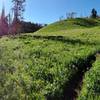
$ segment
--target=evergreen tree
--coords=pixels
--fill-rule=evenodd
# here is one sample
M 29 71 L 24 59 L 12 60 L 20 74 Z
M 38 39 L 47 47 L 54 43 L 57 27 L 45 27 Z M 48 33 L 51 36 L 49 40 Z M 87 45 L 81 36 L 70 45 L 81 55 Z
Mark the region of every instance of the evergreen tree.
M 6 16 L 5 15 L 5 7 L 3 5 L 2 12 L 0 18 L 0 35 L 7 35 L 8 33 L 8 20 Z
M 97 11 L 93 8 L 91 12 L 91 17 L 93 18 L 97 18 Z
M 14 13 L 14 17 L 17 21 L 19 18 L 19 20 L 23 19 L 23 12 L 25 11 L 24 6 L 25 0 L 12 0 L 13 5 L 12 9 Z
M 21 21 L 23 18 L 23 13 L 25 9 L 24 10 L 24 6 L 25 0 L 12 0 L 13 5 L 12 9 L 14 13 L 14 16 L 12 24 L 11 28 L 12 26 L 11 33 L 17 34 L 15 33 L 20 33 L 21 31 Z

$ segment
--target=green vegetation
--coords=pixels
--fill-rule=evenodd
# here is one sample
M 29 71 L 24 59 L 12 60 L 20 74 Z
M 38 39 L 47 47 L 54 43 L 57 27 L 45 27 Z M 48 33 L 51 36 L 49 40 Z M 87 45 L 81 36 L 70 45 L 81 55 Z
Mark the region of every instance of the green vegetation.
M 72 19 L 60 21 L 57 22 L 49 25 L 48 26 L 43 28 L 44 29 L 39 29 L 41 30 L 37 32 L 41 33 L 39 32 L 43 33 L 52 32 L 62 31 L 60 30 L 64 31 L 65 29 L 65 31 L 68 30 L 77 29 L 90 28 L 95 26 L 99 26 L 100 24 L 100 19 L 95 19 L 89 18 L 91 19 L 86 18 L 82 19 L 83 18 L 75 18 L 77 19 Z
M 67 20 L 60 22 L 55 23 L 48 26 L 35 33 L 25 34 L 19 36 L 13 37 L 2 37 L 0 40 L 0 96 L 1 100 L 44 100 L 48 99 L 53 100 L 63 100 L 64 94 L 63 95 L 64 89 L 66 84 L 69 84 L 70 79 L 81 70 L 86 69 L 86 66 L 83 65 L 89 61 L 88 59 L 98 51 L 100 50 L 100 34 L 99 19 L 69 19 L 71 20 Z M 99 65 L 95 64 L 95 68 Z M 93 70 L 91 73 L 95 73 Z M 97 88 L 100 85 L 98 84 Z
M 83 90 L 82 88 L 81 94 L 79 98 L 79 100 L 100 100 L 100 56 L 98 53 L 97 55 L 97 59 L 95 63 L 94 62 L 92 69 L 91 67 L 90 71 L 87 72 L 84 79 Z

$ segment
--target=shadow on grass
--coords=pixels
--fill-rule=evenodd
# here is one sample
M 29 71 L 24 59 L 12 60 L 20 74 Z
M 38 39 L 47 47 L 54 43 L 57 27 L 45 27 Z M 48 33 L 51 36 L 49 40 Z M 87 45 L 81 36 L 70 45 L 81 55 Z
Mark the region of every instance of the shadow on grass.
M 50 40 L 57 41 L 70 44 L 75 45 L 75 44 L 86 45 L 96 45 L 100 43 L 91 42 L 87 41 L 83 41 L 80 39 L 75 39 L 77 38 L 73 39 L 62 36 L 36 36 L 24 35 L 25 36 L 21 36 L 18 38 L 25 39 L 29 37 L 35 39 L 45 39 Z
M 88 58 L 84 60 L 83 59 L 79 59 L 79 61 L 77 61 L 82 63 L 74 63 L 73 61 L 73 63 L 77 68 L 78 66 L 78 70 L 77 73 L 73 74 L 72 77 L 70 77 L 69 81 L 63 85 L 65 86 L 61 87 L 63 88 L 63 94 L 62 95 L 58 95 L 56 94 L 53 96 L 49 96 L 48 95 L 47 100 L 77 100 L 78 97 L 82 87 L 83 79 L 85 74 L 92 66 L 92 64 L 96 61 L 95 52 L 94 54 L 89 56 L 90 57 L 86 57 Z

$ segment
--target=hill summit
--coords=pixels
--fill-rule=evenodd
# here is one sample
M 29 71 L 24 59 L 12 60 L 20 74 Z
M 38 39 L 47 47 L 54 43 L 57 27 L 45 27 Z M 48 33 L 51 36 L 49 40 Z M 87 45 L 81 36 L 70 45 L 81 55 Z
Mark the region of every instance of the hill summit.
M 38 31 L 39 32 L 52 32 L 64 30 L 75 29 L 79 29 L 82 28 L 80 29 L 85 28 L 89 28 L 93 27 L 98 26 L 100 25 L 100 20 L 98 17 L 97 19 L 91 18 L 76 18 L 74 19 L 68 19 L 56 22 L 49 25 L 48 26 L 43 28 Z

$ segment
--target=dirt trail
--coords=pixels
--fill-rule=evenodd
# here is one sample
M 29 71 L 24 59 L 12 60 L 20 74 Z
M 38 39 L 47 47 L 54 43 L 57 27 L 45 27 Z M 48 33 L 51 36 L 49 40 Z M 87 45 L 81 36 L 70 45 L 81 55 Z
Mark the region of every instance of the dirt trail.
M 100 57 L 100 53 L 97 53 L 87 58 L 87 60 L 82 64 L 84 65 L 79 65 L 82 67 L 80 68 L 84 68 L 80 70 L 74 75 L 73 76 L 70 80 L 68 84 L 65 85 L 64 90 L 64 96 L 62 100 L 77 100 L 77 98 L 81 90 L 82 85 L 84 76 L 87 70 L 88 71 L 92 66 L 92 65 L 96 60 L 96 56 L 99 55 Z

